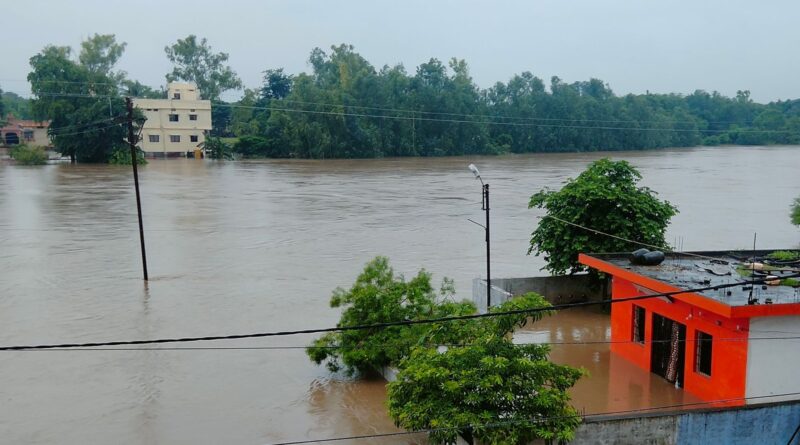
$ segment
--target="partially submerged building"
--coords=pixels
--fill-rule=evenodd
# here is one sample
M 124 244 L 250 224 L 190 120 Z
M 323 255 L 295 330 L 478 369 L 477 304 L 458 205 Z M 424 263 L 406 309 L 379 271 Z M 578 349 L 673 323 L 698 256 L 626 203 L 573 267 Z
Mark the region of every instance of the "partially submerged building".
M 132 103 L 141 110 L 147 119 L 144 125 L 139 146 L 144 152 L 146 157 L 180 157 L 195 156 L 201 153 L 207 132 L 212 129 L 211 104 L 210 100 L 201 100 L 197 86 L 191 83 L 183 83 L 173 82 L 168 84 L 166 99 L 156 99 L 134 98 Z
M 720 405 L 737 405 L 799 398 L 800 388 L 800 292 L 798 280 L 783 277 L 798 273 L 800 261 L 769 260 L 770 252 L 707 252 L 668 254 L 662 263 L 655 265 L 632 264 L 628 254 L 580 254 L 579 262 L 610 276 L 613 300 L 715 286 L 752 280 L 769 280 L 770 284 L 746 284 L 728 288 L 611 303 L 611 352 L 646 370 L 656 374 L 704 401 L 712 401 Z
M 13 114 L 8 114 L 6 118 L 6 124 L 0 128 L 0 145 L 4 145 L 11 146 L 20 144 L 24 144 L 35 147 L 48 147 L 52 145 L 48 132 L 50 121 L 44 121 L 24 120 L 15 118 Z

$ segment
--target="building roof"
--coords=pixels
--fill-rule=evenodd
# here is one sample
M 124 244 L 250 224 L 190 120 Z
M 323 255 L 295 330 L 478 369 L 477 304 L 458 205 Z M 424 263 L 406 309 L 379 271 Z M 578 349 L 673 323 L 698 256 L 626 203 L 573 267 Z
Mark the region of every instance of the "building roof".
M 777 277 L 778 285 L 745 285 L 716 290 L 677 295 L 673 298 L 702 307 L 727 317 L 746 317 L 776 315 L 800 315 L 800 277 L 790 280 L 781 278 L 800 272 L 800 260 L 783 262 L 770 259 L 773 250 L 755 251 L 730 251 L 667 253 L 664 261 L 658 265 L 639 265 L 630 263 L 630 253 L 581 254 L 579 259 L 581 263 L 612 275 L 618 276 L 657 293 L 743 282 L 749 279 L 763 279 L 769 276 Z M 753 276 L 751 263 L 757 263 L 757 270 Z
M 7 114 L 7 127 L 13 127 L 15 126 L 23 128 L 48 128 L 51 122 L 50 120 L 45 121 L 25 120 L 18 119 L 13 116 L 13 114 Z

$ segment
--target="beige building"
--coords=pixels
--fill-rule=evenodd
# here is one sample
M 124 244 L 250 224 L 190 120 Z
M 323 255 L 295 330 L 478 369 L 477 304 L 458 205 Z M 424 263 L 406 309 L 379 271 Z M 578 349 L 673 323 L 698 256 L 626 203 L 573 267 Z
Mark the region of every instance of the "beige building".
M 144 125 L 139 146 L 148 157 L 163 157 L 192 156 L 196 150 L 200 149 L 205 139 L 206 132 L 212 129 L 211 110 L 211 104 L 209 100 L 200 100 L 199 92 L 195 84 L 173 82 L 168 84 L 168 99 L 155 99 L 133 98 L 134 106 L 139 108 L 147 119 Z
M 22 120 L 15 118 L 12 114 L 8 114 L 6 120 L 6 124 L 0 128 L 0 145 L 5 145 L 10 146 L 20 144 L 24 144 L 35 147 L 48 147 L 52 145 L 48 132 L 50 121 L 44 121 Z

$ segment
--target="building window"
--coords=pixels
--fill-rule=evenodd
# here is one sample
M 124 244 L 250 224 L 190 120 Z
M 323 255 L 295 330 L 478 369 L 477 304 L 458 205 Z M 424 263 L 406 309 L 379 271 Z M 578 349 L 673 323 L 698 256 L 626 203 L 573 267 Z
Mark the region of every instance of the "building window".
M 170 135 L 170 142 L 176 143 L 180 142 L 180 135 Z
M 149 142 L 154 143 L 158 143 L 160 140 L 160 136 L 158 135 L 149 135 Z
M 639 306 L 633 305 L 633 313 L 632 336 L 632 340 L 637 343 L 644 344 L 645 340 L 645 309 Z
M 198 136 L 196 135 L 191 135 L 190 137 L 190 141 L 193 142 L 198 142 Z
M 173 99 L 178 100 L 182 99 L 181 98 L 181 94 L 178 92 L 174 93 L 173 94 Z
M 196 121 L 197 119 L 197 114 L 190 114 L 189 116 L 189 120 L 192 121 Z
M 177 122 L 179 121 L 179 117 L 178 114 L 170 114 L 169 117 L 169 121 L 172 122 Z
M 194 113 L 196 110 L 194 109 L 190 109 L 190 112 Z
M 34 138 L 34 134 L 33 130 L 24 130 L 23 135 L 24 139 L 27 141 L 32 141 Z
M 711 364 L 712 358 L 712 351 L 713 337 L 710 335 L 700 331 L 696 331 L 696 335 L 695 337 L 696 343 L 695 366 L 695 371 L 704 375 L 711 376 L 712 368 Z

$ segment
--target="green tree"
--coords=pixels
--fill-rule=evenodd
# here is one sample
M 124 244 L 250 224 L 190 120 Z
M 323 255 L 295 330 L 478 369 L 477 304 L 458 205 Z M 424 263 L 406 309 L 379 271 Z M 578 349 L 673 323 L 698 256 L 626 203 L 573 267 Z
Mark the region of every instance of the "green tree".
M 562 441 L 571 440 L 580 421 L 578 413 L 569 403 L 570 398 L 567 392 L 583 374 L 581 370 L 548 361 L 549 346 L 533 344 L 515 345 L 510 337 L 511 331 L 547 314 L 540 310 L 551 306 L 539 295 L 531 293 L 492 308 L 492 312 L 499 312 L 530 309 L 536 312 L 474 320 L 467 327 L 468 333 L 461 338 L 467 344 L 445 348 L 415 347 L 409 356 L 400 362 L 397 379 L 388 385 L 389 413 L 399 427 L 411 430 L 430 429 L 429 438 L 433 444 L 455 443 L 457 435 L 467 436 L 486 444 L 503 445 L 524 445 L 537 438 Z
M 232 151 L 230 145 L 225 142 L 221 138 L 210 136 L 203 142 L 203 147 L 205 151 L 211 159 L 220 160 L 228 160 L 233 159 Z
M 168 93 L 164 90 L 158 90 L 134 80 L 125 79 L 120 82 L 125 96 L 138 98 L 159 99 L 165 99 Z
M 51 119 L 49 131 L 56 149 L 73 160 L 84 162 L 107 162 L 113 150 L 125 145 L 126 132 L 122 126 L 114 122 L 114 118 L 125 115 L 124 101 L 119 96 L 115 79 L 109 73 L 93 70 L 71 59 L 71 51 L 70 47 L 49 46 L 30 59 L 32 70 L 28 76 L 35 99 L 32 100 L 31 106 L 34 117 L 40 120 Z
M 233 70 L 225 64 L 229 58 L 229 54 L 221 52 L 215 54 L 205 38 L 199 39 L 194 35 L 190 35 L 183 39 L 179 39 L 174 45 L 164 47 L 167 57 L 174 65 L 173 70 L 165 76 L 168 82 L 181 80 L 195 83 L 204 99 L 208 99 L 214 101 L 218 100 L 221 93 L 228 90 L 236 90 L 242 88 L 242 82 Z
M 431 275 L 423 270 L 408 282 L 401 276 L 396 276 L 386 257 L 378 257 L 368 263 L 349 290 L 339 288 L 335 290 L 330 301 L 331 307 L 344 309 L 337 327 L 346 327 L 475 313 L 475 307 L 471 303 L 446 301 L 453 291 L 451 282 L 445 281 L 439 298 L 431 285 Z M 334 372 L 344 368 L 349 375 L 371 373 L 388 365 L 397 363 L 410 352 L 413 345 L 438 339 L 429 335 L 438 329 L 432 325 L 412 325 L 333 332 L 317 339 L 307 351 L 310 358 L 318 364 L 326 362 L 329 369 Z
M 102 74 L 111 77 L 116 83 L 125 78 L 126 72 L 112 72 L 112 70 L 124 52 L 127 45 L 125 42 L 117 43 L 114 34 L 95 34 L 81 42 L 81 50 L 78 59 L 79 63 L 92 73 Z
M 796 225 L 800 226 L 800 197 L 797 197 L 791 207 L 791 220 L 794 225 Z
M 22 97 L 15 93 L 6 91 L 0 94 L 0 101 L 4 102 L 5 110 L 0 116 L 0 119 L 4 119 L 8 114 L 12 114 L 16 117 L 22 119 L 32 119 L 33 117 L 30 107 L 30 100 Z
M 568 180 L 560 191 L 544 189 L 534 194 L 530 199 L 529 208 L 543 208 L 548 213 L 539 222 L 531 237 L 528 254 L 545 255 L 546 269 L 554 274 L 573 273 L 586 269 L 578 261 L 578 253 L 626 252 L 634 250 L 642 246 L 626 240 L 667 248 L 664 234 L 671 218 L 677 213 L 677 209 L 667 201 L 660 201 L 650 188 L 637 186 L 642 174 L 627 162 L 602 159 L 594 162 L 576 178 Z M 611 235 L 605 235 L 577 226 L 582 226 Z

